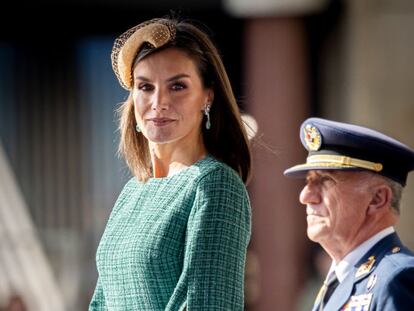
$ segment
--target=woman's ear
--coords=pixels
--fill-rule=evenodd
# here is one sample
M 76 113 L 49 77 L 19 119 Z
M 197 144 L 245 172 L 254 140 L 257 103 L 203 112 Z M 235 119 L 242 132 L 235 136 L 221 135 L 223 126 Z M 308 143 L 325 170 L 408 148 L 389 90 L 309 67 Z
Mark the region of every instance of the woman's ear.
M 391 189 L 388 185 L 382 184 L 381 185 L 375 186 L 373 190 L 373 194 L 370 202 L 369 203 L 367 212 L 370 216 L 371 215 L 380 211 L 385 210 L 383 211 L 390 209 L 391 207 L 392 195 L 392 191 Z
M 209 88 L 208 90 L 207 88 L 207 102 L 210 103 L 211 106 L 214 100 L 214 92 L 213 88 Z

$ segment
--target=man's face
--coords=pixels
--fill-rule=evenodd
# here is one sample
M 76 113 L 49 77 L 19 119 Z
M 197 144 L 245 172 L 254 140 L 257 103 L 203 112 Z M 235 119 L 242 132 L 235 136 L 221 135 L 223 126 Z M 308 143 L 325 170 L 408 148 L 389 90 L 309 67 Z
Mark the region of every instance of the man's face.
M 372 196 L 369 190 L 370 179 L 373 175 L 366 172 L 326 170 L 314 170 L 307 174 L 306 184 L 300 195 L 300 202 L 306 206 L 307 220 L 307 233 L 309 238 L 314 242 L 323 243 L 349 242 L 356 236 L 362 227 L 367 216 L 367 209 Z

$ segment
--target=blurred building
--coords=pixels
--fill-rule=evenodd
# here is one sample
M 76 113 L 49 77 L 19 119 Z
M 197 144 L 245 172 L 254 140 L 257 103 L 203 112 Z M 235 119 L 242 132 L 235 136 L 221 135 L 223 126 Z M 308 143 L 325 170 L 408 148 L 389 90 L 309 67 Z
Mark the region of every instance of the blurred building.
M 30 3 L 17 2 L 2 9 L 3 17 L 0 21 L 0 139 L 5 159 L 0 166 L 0 177 L 10 170 L 1 187 L 10 179 L 16 185 L 14 195 L 19 203 L 8 203 L 12 193 L 3 190 L 0 202 L 0 223 L 0 310 L 14 292 L 24 297 L 36 297 L 27 286 L 33 279 L 46 280 L 68 311 L 86 309 L 96 283 L 95 251 L 112 206 L 123 184 L 130 176 L 125 164 L 116 154 L 118 138 L 116 108 L 128 95 L 118 84 L 112 71 L 109 57 L 114 38 L 126 29 L 146 19 L 167 14 L 173 8 L 180 15 L 196 19 L 207 25 L 220 50 L 241 107 L 257 120 L 260 142 L 254 145 L 254 178 L 249 187 L 253 211 L 253 234 L 249 252 L 246 280 L 246 309 L 259 311 L 276 310 L 307 310 L 317 289 L 318 275 L 319 248 L 306 239 L 304 210 L 297 201 L 301 182 L 286 179 L 281 175 L 284 169 L 302 160 L 305 155 L 298 138 L 299 125 L 306 117 L 313 115 L 354 122 L 378 129 L 414 147 L 414 87 L 414 71 L 410 69 L 411 57 L 414 53 L 414 4 L 408 0 L 350 0 L 346 1 L 310 0 L 231 0 L 97 1 L 61 1 L 37 0 Z M 28 237 L 44 267 L 43 274 L 36 270 L 35 261 L 21 263 L 17 253 L 14 267 L 26 267 L 18 281 L 5 272 L 4 251 L 20 247 L 18 241 Z M 410 176 L 402 205 L 403 215 L 399 229 L 403 240 L 414 249 L 414 235 L 410 224 L 414 219 L 414 177 Z M 8 222 L 15 222 L 14 228 L 31 227 L 33 231 L 15 230 L 12 238 Z M 46 311 L 30 303 L 26 309 Z M 23 210 L 25 222 L 15 215 Z M 25 247 L 25 257 L 34 251 Z

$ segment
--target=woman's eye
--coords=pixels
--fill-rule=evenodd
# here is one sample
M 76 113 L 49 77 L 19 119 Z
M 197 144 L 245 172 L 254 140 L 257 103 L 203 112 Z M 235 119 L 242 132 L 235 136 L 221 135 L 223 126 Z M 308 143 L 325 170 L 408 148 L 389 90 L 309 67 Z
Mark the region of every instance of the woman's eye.
M 186 88 L 185 84 L 181 83 L 174 83 L 171 87 L 172 90 L 177 91 L 181 90 Z
M 150 84 L 146 83 L 142 83 L 138 85 L 138 89 L 144 91 L 150 91 L 154 89 L 154 87 Z

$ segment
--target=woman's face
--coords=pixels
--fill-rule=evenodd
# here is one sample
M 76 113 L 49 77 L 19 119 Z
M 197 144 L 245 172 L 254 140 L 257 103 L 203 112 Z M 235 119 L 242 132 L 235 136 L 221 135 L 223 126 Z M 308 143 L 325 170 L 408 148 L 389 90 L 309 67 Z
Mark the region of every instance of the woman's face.
M 151 143 L 160 144 L 179 144 L 183 143 L 190 146 L 197 143 L 201 136 L 201 123 L 203 116 L 203 111 L 206 103 L 211 102 L 213 94 L 211 90 L 204 87 L 195 63 L 185 52 L 176 48 L 169 48 L 148 56 L 138 62 L 133 71 L 134 84 L 132 93 L 134 105 L 135 118 L 143 134 Z

